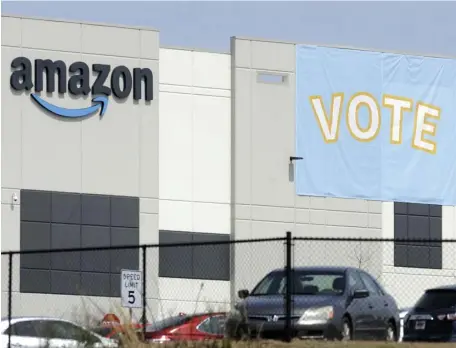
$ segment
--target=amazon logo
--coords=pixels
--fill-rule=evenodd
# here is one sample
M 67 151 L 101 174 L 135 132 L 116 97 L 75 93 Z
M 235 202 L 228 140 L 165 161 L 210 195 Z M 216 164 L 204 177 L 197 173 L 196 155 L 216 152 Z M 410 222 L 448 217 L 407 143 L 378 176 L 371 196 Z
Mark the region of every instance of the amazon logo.
M 99 112 L 101 117 L 105 114 L 109 101 L 108 97 L 112 94 L 119 99 L 126 99 L 133 91 L 133 99 L 137 101 L 143 99 L 147 101 L 153 100 L 153 72 L 147 68 L 134 68 L 132 73 L 126 66 L 118 66 L 112 69 L 110 65 L 102 64 L 93 64 L 90 68 L 86 63 L 78 61 L 73 63 L 67 68 L 66 63 L 58 59 L 57 61 L 36 59 L 32 69 L 32 62 L 26 57 L 17 57 L 11 63 L 12 72 L 10 80 L 11 88 L 17 91 L 32 91 L 30 97 L 37 105 L 55 115 L 63 117 L 76 118 L 86 117 Z M 66 108 L 50 103 L 37 93 L 44 92 L 53 93 L 57 90 L 59 94 L 67 93 L 77 96 L 93 95 L 92 104 L 85 108 Z M 91 75 L 96 75 L 91 85 Z M 44 81 L 46 81 L 46 89 L 44 89 Z

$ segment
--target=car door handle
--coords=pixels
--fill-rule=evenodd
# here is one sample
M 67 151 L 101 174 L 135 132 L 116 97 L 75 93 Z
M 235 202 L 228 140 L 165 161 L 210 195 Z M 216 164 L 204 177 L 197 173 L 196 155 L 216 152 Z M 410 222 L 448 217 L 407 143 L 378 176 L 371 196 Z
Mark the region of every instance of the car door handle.
M 371 304 L 369 304 L 368 307 L 369 309 L 373 309 L 375 307 Z
M 384 306 L 387 307 L 389 306 L 388 303 L 384 303 Z

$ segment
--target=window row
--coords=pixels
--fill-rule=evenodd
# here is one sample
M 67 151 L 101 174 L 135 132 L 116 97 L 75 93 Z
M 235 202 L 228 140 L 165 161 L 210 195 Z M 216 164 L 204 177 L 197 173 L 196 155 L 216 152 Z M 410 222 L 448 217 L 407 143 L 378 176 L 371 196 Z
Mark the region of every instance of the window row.
M 396 202 L 394 205 L 394 237 L 399 240 L 395 242 L 394 249 L 394 266 L 399 267 L 438 269 L 442 269 L 442 207 L 435 205 L 411 203 L 404 203 Z M 407 239 L 417 240 L 414 242 L 404 241 Z
M 139 228 L 139 198 L 135 197 L 114 196 L 102 195 L 73 193 L 27 190 L 21 190 L 21 221 L 44 222 L 48 222 L 68 224 L 75 224 L 124 227 Z
M 159 252 L 159 277 L 179 278 L 198 279 L 219 280 L 230 281 L 230 244 L 193 245 L 190 243 L 215 242 L 225 242 L 230 240 L 230 236 L 225 234 L 200 233 L 192 232 L 164 231 L 159 231 L 159 243 L 181 243 L 185 246 L 173 247 L 160 247 Z

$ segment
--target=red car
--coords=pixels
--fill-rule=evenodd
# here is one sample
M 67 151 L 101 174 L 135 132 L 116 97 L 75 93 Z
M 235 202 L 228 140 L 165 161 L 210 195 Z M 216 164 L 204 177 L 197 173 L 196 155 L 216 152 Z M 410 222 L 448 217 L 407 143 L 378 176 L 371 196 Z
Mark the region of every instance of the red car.
M 222 339 L 224 336 L 224 326 L 226 317 L 226 313 L 205 313 L 203 314 L 194 314 L 190 315 L 184 314 L 167 318 L 163 320 L 152 323 L 148 323 L 146 326 L 145 340 L 149 342 L 163 342 L 183 340 L 185 341 L 190 340 L 194 341 L 201 340 L 209 340 Z M 115 339 L 119 339 L 125 330 L 132 329 L 136 331 L 138 337 L 142 337 L 143 329 L 142 324 L 132 324 L 128 325 L 117 325 L 109 327 L 102 327 L 92 330 L 105 337 Z

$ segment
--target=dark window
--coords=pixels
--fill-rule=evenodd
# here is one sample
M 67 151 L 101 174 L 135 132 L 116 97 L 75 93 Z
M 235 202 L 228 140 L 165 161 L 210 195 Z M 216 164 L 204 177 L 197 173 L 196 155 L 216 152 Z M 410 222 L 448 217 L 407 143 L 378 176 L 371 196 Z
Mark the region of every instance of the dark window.
M 223 242 L 231 240 L 229 235 L 219 234 L 190 232 L 160 231 L 159 236 L 159 244 L 165 244 L 180 243 L 188 245 L 178 246 L 160 247 L 159 252 L 159 276 L 173 278 L 203 279 L 218 280 L 230 280 L 230 244 L 193 245 L 192 243 L 213 242 Z
M 442 269 L 442 207 L 437 205 L 394 202 L 394 235 L 396 239 L 403 239 L 394 242 L 394 266 L 399 267 L 423 268 L 434 269 Z M 415 242 L 408 242 L 406 239 L 418 240 Z
M 130 245 L 134 246 L 139 244 L 139 198 L 59 192 L 27 190 L 21 190 L 21 223 L 20 240 L 21 250 L 52 249 Z M 119 293 L 121 268 L 132 269 L 139 269 L 139 248 L 128 250 L 115 250 L 34 254 L 20 256 L 20 292 L 100 296 L 113 296 Z
M 456 290 L 447 290 L 441 289 L 443 290 L 430 290 L 426 291 L 418 301 L 414 307 L 426 310 L 447 309 L 454 308 L 456 305 Z

